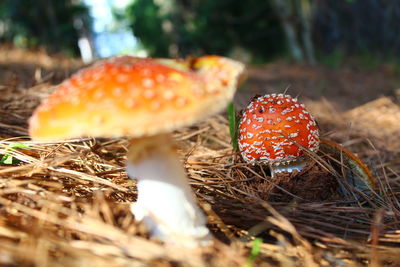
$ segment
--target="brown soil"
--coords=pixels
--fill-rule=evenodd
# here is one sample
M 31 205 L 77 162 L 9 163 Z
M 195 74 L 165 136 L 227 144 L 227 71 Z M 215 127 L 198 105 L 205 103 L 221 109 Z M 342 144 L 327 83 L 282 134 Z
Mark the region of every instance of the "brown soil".
M 296 173 L 293 175 L 286 175 L 283 179 L 279 177 L 279 180 L 275 182 L 278 186 L 274 187 L 268 200 L 279 202 L 288 202 L 292 201 L 301 202 L 317 202 L 333 200 L 339 198 L 338 189 L 339 185 L 336 177 L 320 166 L 314 163 L 304 169 L 300 173 Z M 289 195 L 281 190 L 283 189 L 294 195 Z
M 17 49 L 11 49 L 8 47 L 0 46 L 0 85 L 18 89 L 29 88 L 38 84 L 46 82 L 53 84 L 57 84 L 77 70 L 82 64 L 81 60 L 69 59 L 62 55 L 56 56 L 48 56 L 45 52 L 40 50 L 34 51 L 28 51 Z
M 376 69 L 372 69 L 361 68 L 357 65 L 352 64 L 346 65 L 337 70 L 331 69 L 320 65 L 314 66 L 291 64 L 283 62 L 278 62 L 250 68 L 249 73 L 249 78 L 245 87 L 239 91 L 236 97 L 238 105 L 242 107 L 256 94 L 287 93 L 293 96 L 300 96 L 301 99 L 308 99 L 321 101 L 321 99 L 327 99 L 337 108 L 343 111 L 360 105 L 377 98 L 383 95 L 392 96 L 396 95 L 396 89 L 400 88 L 400 78 L 390 67 L 382 65 Z

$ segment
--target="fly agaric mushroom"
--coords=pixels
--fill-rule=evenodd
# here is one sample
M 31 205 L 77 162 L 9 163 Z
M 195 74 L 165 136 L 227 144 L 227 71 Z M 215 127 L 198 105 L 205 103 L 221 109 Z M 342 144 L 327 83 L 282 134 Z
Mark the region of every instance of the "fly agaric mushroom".
M 29 131 L 32 139 L 40 141 L 58 140 L 88 136 L 99 137 L 112 137 L 129 136 L 131 141 L 127 157 L 127 173 L 129 177 L 137 179 L 138 198 L 136 203 L 132 204 L 131 209 L 136 219 L 144 221 L 153 237 L 173 244 L 195 246 L 209 240 L 210 234 L 205 225 L 206 219 L 198 207 L 189 186 L 184 169 L 179 160 L 169 133 L 181 127 L 190 125 L 208 116 L 221 111 L 233 97 L 239 79 L 244 69 L 244 65 L 231 59 L 215 56 L 206 56 L 184 60 L 162 59 L 145 59 L 125 56 L 109 58 L 82 70 L 61 84 L 51 96 L 38 107 L 30 119 Z
M 300 171 L 305 165 L 306 150 L 313 152 L 317 151 L 319 147 L 319 132 L 316 123 L 303 104 L 299 104 L 297 100 L 288 95 L 280 94 L 271 94 L 256 98 L 247 106 L 242 115 L 239 125 L 239 136 L 238 143 L 241 154 L 244 160 L 249 163 L 266 163 L 270 165 L 272 177 L 279 172 L 292 172 L 294 169 Z

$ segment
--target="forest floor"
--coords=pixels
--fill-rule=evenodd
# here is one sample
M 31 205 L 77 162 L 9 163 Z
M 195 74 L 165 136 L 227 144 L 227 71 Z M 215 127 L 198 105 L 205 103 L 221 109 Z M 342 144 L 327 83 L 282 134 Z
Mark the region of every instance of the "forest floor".
M 228 123 L 225 115 L 217 115 L 197 124 L 174 133 L 194 191 L 201 207 L 207 213 L 210 229 L 215 237 L 214 244 L 206 248 L 177 250 L 150 239 L 142 225 L 136 222 L 130 212 L 129 204 L 136 199 L 135 181 L 127 179 L 124 169 L 125 155 L 128 143 L 126 139 L 108 139 L 42 144 L 32 143 L 27 136 L 27 121 L 35 107 L 52 92 L 55 86 L 82 66 L 81 62 L 58 56 L 49 56 L 40 51 L 30 52 L 2 47 L 0 51 L 0 202 L 0 265 L 11 266 L 237 266 L 400 266 L 400 260 L 400 105 L 400 78 L 390 66 L 383 64 L 372 69 L 353 62 L 334 69 L 319 65 L 309 66 L 280 62 L 250 67 L 248 80 L 234 98 L 238 109 L 243 108 L 255 94 L 286 93 L 299 98 L 317 120 L 323 137 L 340 144 L 354 154 L 341 150 L 337 156 L 327 144 L 317 156 L 317 160 L 295 176 L 272 179 L 260 166 L 247 166 L 231 148 Z M 365 179 L 359 165 L 348 159 L 349 155 L 358 156 L 371 170 L 373 182 Z M 371 186 L 352 187 L 347 184 L 358 179 L 365 181 Z

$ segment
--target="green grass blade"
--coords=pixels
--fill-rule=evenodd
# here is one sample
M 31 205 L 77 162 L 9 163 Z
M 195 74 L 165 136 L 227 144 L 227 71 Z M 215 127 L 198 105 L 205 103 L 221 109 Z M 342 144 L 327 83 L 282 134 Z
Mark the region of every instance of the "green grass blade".
M 252 243 L 252 247 L 250 253 L 250 254 L 248 257 L 248 263 L 247 263 L 242 267 L 252 267 L 255 261 L 260 254 L 261 252 L 261 245 L 263 242 L 264 241 L 260 238 L 255 238 L 253 242 Z
M 233 103 L 232 102 L 227 106 L 227 110 L 229 127 L 230 134 L 232 147 L 233 147 L 234 151 L 239 151 L 237 139 L 238 135 L 238 120 L 235 107 Z

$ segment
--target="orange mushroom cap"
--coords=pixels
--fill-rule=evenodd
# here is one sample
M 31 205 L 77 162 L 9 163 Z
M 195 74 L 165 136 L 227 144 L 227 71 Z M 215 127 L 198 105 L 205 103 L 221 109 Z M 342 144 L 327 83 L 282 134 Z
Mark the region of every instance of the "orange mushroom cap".
M 317 151 L 319 147 L 319 132 L 316 123 L 303 104 L 299 104 L 297 100 L 288 95 L 278 94 L 272 94 L 259 97 L 255 99 L 248 105 L 243 114 L 239 126 L 239 136 L 238 143 L 242 156 L 247 162 L 254 163 L 258 162 L 273 163 L 282 163 L 294 160 L 299 157 L 305 155 L 305 149 L 311 151 Z
M 38 107 L 30 119 L 29 133 L 33 139 L 47 141 L 88 136 L 116 137 L 127 135 L 133 137 L 145 136 L 172 131 L 182 126 L 191 124 L 209 115 L 221 111 L 232 98 L 236 89 L 238 80 L 244 69 L 244 65 L 231 59 L 217 56 L 206 56 L 198 58 L 189 58 L 185 60 L 140 58 L 128 56 L 123 56 L 102 60 L 95 64 L 80 71 L 58 86 L 53 94 Z

